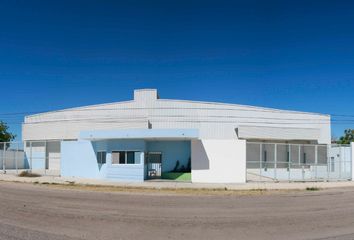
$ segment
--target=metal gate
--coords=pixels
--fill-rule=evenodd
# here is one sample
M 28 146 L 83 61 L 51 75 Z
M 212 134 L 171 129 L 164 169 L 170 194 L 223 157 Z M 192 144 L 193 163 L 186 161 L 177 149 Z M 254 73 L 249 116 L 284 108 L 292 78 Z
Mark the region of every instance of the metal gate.
M 351 157 L 351 148 L 347 145 L 325 145 L 303 144 L 269 143 L 264 143 L 248 142 L 246 154 L 247 177 L 247 181 L 317 181 L 340 180 L 351 180 L 351 174 L 352 164 Z
M 162 156 L 161 152 L 149 152 L 147 155 L 147 159 L 148 165 L 147 163 L 148 171 L 148 178 L 151 179 L 161 178 L 162 172 Z

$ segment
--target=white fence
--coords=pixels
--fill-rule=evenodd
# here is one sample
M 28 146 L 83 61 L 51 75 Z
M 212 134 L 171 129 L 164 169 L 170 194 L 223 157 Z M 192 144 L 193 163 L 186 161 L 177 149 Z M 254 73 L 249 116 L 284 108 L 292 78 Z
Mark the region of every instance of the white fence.
M 346 145 L 322 145 L 300 144 L 266 143 L 259 143 L 247 142 L 247 155 L 246 159 L 247 171 L 247 181 L 315 181 L 338 180 L 350 180 L 352 175 L 351 173 L 352 169 L 351 150 L 350 146 Z
M 44 175 L 60 175 L 60 141 L 29 141 L 27 142 L 14 142 L 0 143 L 0 171 L 3 173 L 14 173 L 18 174 L 22 171 L 29 171 L 37 173 Z

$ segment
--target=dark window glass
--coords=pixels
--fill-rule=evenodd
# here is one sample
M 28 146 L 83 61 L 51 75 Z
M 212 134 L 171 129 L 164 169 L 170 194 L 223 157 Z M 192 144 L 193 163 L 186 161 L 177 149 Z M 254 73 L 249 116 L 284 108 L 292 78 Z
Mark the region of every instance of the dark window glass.
M 101 152 L 101 159 L 102 159 L 101 163 L 104 164 L 106 163 L 106 152 Z
M 105 164 L 106 162 L 106 152 L 97 152 L 97 163 L 101 164 Z
M 127 153 L 127 164 L 134 164 L 135 162 L 135 156 L 134 152 L 130 151 L 128 152 Z
M 119 164 L 125 164 L 126 162 L 126 158 L 125 160 L 126 155 L 125 157 L 125 152 L 121 151 L 123 152 L 119 152 Z

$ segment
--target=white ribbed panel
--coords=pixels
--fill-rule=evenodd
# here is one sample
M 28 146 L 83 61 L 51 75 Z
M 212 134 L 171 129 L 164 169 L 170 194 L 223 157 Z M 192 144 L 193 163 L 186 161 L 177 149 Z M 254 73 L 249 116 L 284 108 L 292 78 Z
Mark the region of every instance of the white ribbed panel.
M 320 138 L 320 129 L 302 128 L 278 127 L 253 126 L 239 126 L 237 130 L 238 130 L 238 137 L 244 139 L 259 139 L 280 140 L 316 140 Z
M 86 130 L 119 129 L 148 128 L 149 121 L 152 128 L 198 128 L 202 139 L 237 139 L 235 129 L 241 126 L 253 126 L 268 133 L 256 133 L 262 136 L 277 139 L 286 139 L 290 137 L 305 140 L 316 140 L 320 143 L 330 143 L 330 116 L 318 114 L 273 109 L 240 105 L 192 101 L 159 99 L 156 90 L 135 90 L 134 95 L 135 100 L 122 102 L 89 106 L 34 115 L 26 117 L 23 127 L 23 140 L 65 139 L 77 139 L 79 131 Z M 282 129 L 281 131 L 269 131 L 265 129 L 276 127 Z M 292 128 L 298 128 L 302 130 L 292 134 Z

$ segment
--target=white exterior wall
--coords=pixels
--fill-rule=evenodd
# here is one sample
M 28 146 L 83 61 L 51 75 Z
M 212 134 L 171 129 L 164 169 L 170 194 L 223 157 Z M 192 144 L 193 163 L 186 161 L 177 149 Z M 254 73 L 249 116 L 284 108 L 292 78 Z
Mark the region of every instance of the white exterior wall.
M 219 140 L 213 140 L 192 140 L 191 148 L 192 162 L 192 182 L 209 183 L 246 183 L 246 140 L 231 140 L 227 139 Z
M 150 128 L 194 128 L 199 129 L 201 139 L 237 139 L 236 128 L 246 125 L 248 126 L 269 127 L 275 128 L 269 140 L 284 139 L 284 129 L 297 129 L 297 138 L 305 140 L 314 140 L 321 144 L 330 144 L 330 117 L 326 115 L 289 111 L 240 105 L 191 101 L 158 99 L 157 90 L 135 90 L 134 95 L 134 101 L 129 101 L 76 108 L 34 115 L 26 117 L 23 126 L 23 140 L 63 140 L 78 139 L 79 131 L 88 130 L 123 129 Z M 315 129 L 318 133 L 315 139 L 308 139 L 308 137 Z

